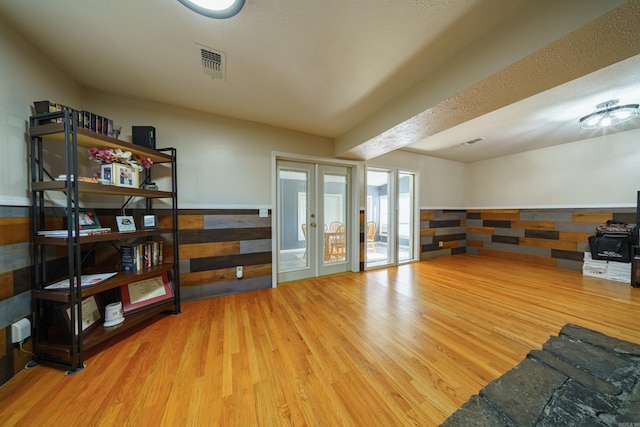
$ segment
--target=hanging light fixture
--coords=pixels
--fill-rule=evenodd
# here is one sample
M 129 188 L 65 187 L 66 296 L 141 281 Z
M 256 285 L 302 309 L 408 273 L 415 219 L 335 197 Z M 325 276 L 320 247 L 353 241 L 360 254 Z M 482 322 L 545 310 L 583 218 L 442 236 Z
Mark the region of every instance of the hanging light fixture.
M 182 4 L 188 8 L 204 16 L 220 19 L 225 19 L 236 15 L 244 7 L 245 0 L 177 0 Z
M 640 104 L 632 104 L 617 106 L 619 99 L 614 99 L 598 104 L 596 107 L 596 111 L 579 119 L 579 123 L 583 129 L 594 129 L 606 127 L 622 123 L 639 115 L 638 109 Z

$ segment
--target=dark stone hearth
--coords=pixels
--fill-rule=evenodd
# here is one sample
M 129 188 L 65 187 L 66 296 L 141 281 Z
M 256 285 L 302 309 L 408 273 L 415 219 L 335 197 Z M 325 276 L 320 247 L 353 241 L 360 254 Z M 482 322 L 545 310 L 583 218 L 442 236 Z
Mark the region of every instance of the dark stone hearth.
M 523 361 L 507 373 L 491 382 L 447 419 L 442 425 L 446 427 L 493 426 L 613 426 L 640 424 L 640 345 L 623 341 L 574 325 L 565 325 L 557 337 L 551 337 L 543 346 L 543 350 L 532 350 Z
M 554 390 L 560 388 L 568 378 L 564 375 L 537 362 L 532 359 L 527 358 L 514 368 L 501 377 L 493 381 L 480 391 L 480 395 L 493 403 L 518 425 L 531 425 L 543 410 Z

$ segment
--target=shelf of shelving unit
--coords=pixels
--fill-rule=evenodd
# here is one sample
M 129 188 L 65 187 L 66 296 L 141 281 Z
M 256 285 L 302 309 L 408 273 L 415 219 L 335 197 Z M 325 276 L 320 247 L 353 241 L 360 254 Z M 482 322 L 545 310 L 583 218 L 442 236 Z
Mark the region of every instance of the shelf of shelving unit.
M 96 183 L 78 182 L 71 185 L 78 188 L 78 193 L 97 194 L 123 196 L 129 196 L 149 198 L 168 198 L 172 196 L 172 193 L 167 191 L 149 190 L 137 188 L 120 187 L 113 185 L 107 185 Z M 32 183 L 32 191 L 59 191 L 64 192 L 67 188 L 67 181 L 44 181 Z
M 164 312 L 176 309 L 173 301 L 166 301 L 154 305 L 147 308 L 143 311 L 127 314 L 123 323 L 112 327 L 105 327 L 100 324 L 83 338 L 83 347 L 87 350 L 101 343 L 110 338 L 129 330 L 138 325 Z M 66 331 L 53 331 L 51 340 L 46 340 L 34 343 L 34 350 L 48 355 L 57 359 L 57 363 L 67 360 L 71 358 L 71 353 L 69 345 L 64 343 Z
M 145 147 L 120 140 L 82 128 L 77 129 L 77 143 L 79 147 L 90 148 L 94 147 L 98 145 L 102 148 L 119 148 L 125 151 L 129 151 L 134 155 L 138 154 L 149 158 L 155 163 L 167 163 L 172 161 L 171 156 Z M 33 137 L 40 137 L 64 143 L 65 139 L 64 123 L 49 123 L 30 127 L 30 135 Z
M 79 236 L 80 244 L 103 242 L 136 238 L 145 237 L 150 237 L 158 235 L 172 233 L 172 229 L 153 229 L 149 230 L 139 230 L 128 232 L 111 232 L 100 234 L 96 234 L 84 236 Z M 35 243 L 43 245 L 62 246 L 67 246 L 69 243 L 69 239 L 60 237 L 52 237 L 36 236 L 31 240 Z M 70 239 L 76 241 L 75 236 Z
M 173 263 L 167 262 L 162 264 L 133 271 L 118 271 L 118 274 L 94 286 L 83 287 L 82 291 L 83 297 L 87 297 L 93 295 L 128 284 L 129 283 L 157 276 L 162 273 L 172 271 L 174 267 Z M 40 289 L 33 291 L 33 298 L 38 299 L 61 302 L 69 302 L 69 290 L 63 290 L 59 289 L 55 290 Z

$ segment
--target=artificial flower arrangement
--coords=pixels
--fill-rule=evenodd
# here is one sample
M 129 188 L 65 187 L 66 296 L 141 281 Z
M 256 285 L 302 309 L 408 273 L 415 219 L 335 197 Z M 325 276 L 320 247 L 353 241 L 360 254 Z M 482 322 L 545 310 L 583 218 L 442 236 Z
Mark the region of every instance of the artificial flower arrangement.
M 105 164 L 115 163 L 119 163 L 132 166 L 139 171 L 150 168 L 153 162 L 150 158 L 143 157 L 139 155 L 133 156 L 130 151 L 124 151 L 118 148 L 117 149 L 109 148 L 99 149 L 95 147 L 88 149 L 89 159 L 94 160 L 97 162 Z

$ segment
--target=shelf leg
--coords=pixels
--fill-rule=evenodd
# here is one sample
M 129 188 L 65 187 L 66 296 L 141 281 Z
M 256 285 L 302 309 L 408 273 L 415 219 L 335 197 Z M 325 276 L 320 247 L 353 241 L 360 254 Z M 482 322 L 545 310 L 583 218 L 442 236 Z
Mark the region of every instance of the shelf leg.
M 86 364 L 84 364 L 81 366 L 74 370 L 70 370 L 66 371 L 66 376 L 69 376 L 74 375 L 81 371 L 85 368 L 86 368 Z
M 40 362 L 37 360 L 31 360 L 25 365 L 24 369 L 29 369 L 34 368 L 40 365 Z

